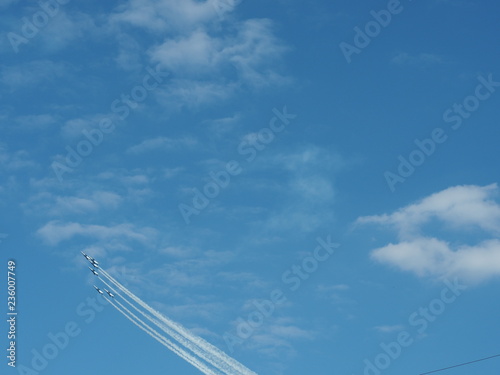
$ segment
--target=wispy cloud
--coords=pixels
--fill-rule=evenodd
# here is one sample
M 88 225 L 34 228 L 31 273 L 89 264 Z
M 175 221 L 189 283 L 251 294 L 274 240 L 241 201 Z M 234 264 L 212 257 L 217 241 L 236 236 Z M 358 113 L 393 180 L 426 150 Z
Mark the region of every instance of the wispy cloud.
M 170 179 L 176 176 L 184 170 L 184 168 L 180 167 L 177 167 L 173 168 L 167 168 L 163 170 L 163 178 L 168 179 Z
M 116 8 L 111 18 L 111 29 L 115 30 L 120 45 L 118 61 L 125 69 L 137 65 L 139 52 L 146 53 L 152 64 L 159 64 L 163 69 L 173 73 L 169 83 L 158 95 L 159 100 L 169 108 L 176 109 L 183 106 L 195 107 L 216 101 L 225 100 L 241 90 L 276 86 L 290 83 L 290 78 L 279 72 L 279 64 L 284 54 L 289 48 L 275 35 L 273 23 L 270 19 L 250 19 L 242 21 L 227 17 L 223 22 L 216 10 L 217 0 L 212 0 L 201 2 L 190 0 L 145 1 L 131 0 Z M 151 45 L 143 46 L 129 37 L 124 39 L 121 30 L 131 26 L 140 28 L 152 33 L 166 35 L 163 39 Z
M 112 22 L 116 24 L 127 24 L 146 29 L 152 32 L 180 32 L 189 31 L 196 27 L 216 19 L 217 15 L 213 4 L 214 0 L 201 2 L 192 0 L 168 0 L 164 1 L 146 0 L 129 0 L 118 7 L 111 18 Z
M 433 0 L 435 1 L 435 3 L 439 4 L 455 6 L 460 7 L 469 7 L 474 6 L 477 4 L 472 0 Z
M 445 58 L 441 55 L 429 53 L 421 53 L 414 55 L 405 52 L 401 52 L 392 58 L 391 63 L 398 65 L 407 65 L 419 67 L 426 67 L 432 65 L 438 64 L 442 64 L 446 62 Z
M 27 168 L 34 168 L 39 165 L 33 160 L 28 151 L 24 150 L 11 151 L 4 145 L 0 144 L 0 167 L 8 171 L 14 171 Z
M 40 83 L 50 81 L 54 81 L 62 77 L 67 75 L 69 70 L 66 64 L 58 62 L 54 62 L 49 60 L 37 60 L 10 66 L 5 66 L 0 68 L 0 82 L 7 86 L 12 90 L 31 87 Z
M 31 197 L 28 202 L 23 205 L 27 213 L 34 215 L 43 215 L 60 217 L 68 215 L 75 215 L 96 213 L 102 210 L 112 210 L 118 208 L 122 201 L 122 197 L 115 193 L 106 191 L 96 191 L 91 194 L 82 194 L 75 196 L 65 196 L 57 195 L 47 192 L 40 193 Z
M 384 325 L 380 326 L 375 326 L 374 329 L 379 332 L 382 333 L 391 333 L 400 331 L 404 329 L 404 326 L 402 325 Z
M 209 127 L 211 130 L 209 134 L 215 138 L 221 138 L 238 128 L 243 116 L 239 113 L 234 114 L 234 115 L 226 117 L 209 120 L 204 121 Z
M 73 43 L 77 43 L 82 39 L 89 36 L 93 37 L 98 35 L 98 33 L 103 34 L 104 30 L 96 26 L 92 17 L 84 13 L 72 11 L 73 12 L 66 12 L 64 8 L 61 7 L 56 17 L 52 18 L 48 25 L 40 34 L 39 42 L 43 48 L 49 52 L 55 52 L 69 46 Z
M 7 7 L 19 1 L 17 0 L 0 0 L 0 7 Z
M 18 128 L 22 130 L 30 131 L 41 130 L 45 130 L 51 126 L 57 123 L 57 119 L 54 115 L 50 114 L 40 114 L 36 115 L 25 115 L 16 117 L 15 121 Z
M 135 154 L 139 154 L 154 150 L 169 151 L 175 150 L 182 149 L 195 146 L 197 143 L 196 139 L 191 137 L 187 137 L 175 139 L 167 137 L 156 137 L 154 138 L 147 139 L 136 145 L 131 147 L 127 151 L 127 153 Z
M 312 341 L 317 335 L 316 331 L 302 328 L 298 325 L 296 320 L 290 317 L 279 316 L 277 317 L 270 317 L 266 323 L 255 332 L 250 338 L 245 341 L 244 346 L 251 350 L 256 351 L 272 359 L 281 358 L 279 359 L 292 358 L 297 354 L 294 345 L 302 341 Z
M 36 233 L 49 245 L 54 246 L 64 241 L 70 240 L 76 236 L 82 236 L 97 240 L 109 240 L 115 238 L 119 238 L 137 241 L 143 243 L 150 243 L 152 238 L 156 237 L 156 230 L 147 227 L 139 228 L 132 224 L 127 223 L 110 226 L 87 224 L 83 224 L 72 222 L 50 221 L 42 227 L 38 229 Z
M 280 171 L 288 170 L 288 177 L 284 179 L 278 191 L 274 185 L 273 188 L 280 196 L 276 203 L 281 202 L 280 208 L 275 207 L 266 221 L 265 227 L 272 230 L 292 229 L 308 232 L 316 230 L 327 222 L 331 222 L 334 214 L 333 210 L 336 194 L 334 183 L 335 174 L 345 165 L 342 159 L 336 154 L 315 146 L 307 146 L 294 152 L 276 154 L 265 162 L 269 168 L 277 167 Z
M 335 284 L 333 285 L 319 285 L 318 287 L 318 291 L 321 292 L 327 292 L 325 293 L 332 292 L 345 291 L 350 289 L 350 287 L 348 285 L 344 284 Z

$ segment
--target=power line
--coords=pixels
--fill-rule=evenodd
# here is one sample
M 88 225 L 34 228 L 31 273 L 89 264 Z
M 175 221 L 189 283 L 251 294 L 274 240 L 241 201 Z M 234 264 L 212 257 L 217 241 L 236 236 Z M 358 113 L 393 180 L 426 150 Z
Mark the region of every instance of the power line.
M 425 375 L 429 374 L 446 370 L 453 368 L 454 368 L 467 365 L 478 362 L 483 361 L 497 357 L 500 357 L 500 354 L 498 354 L 492 356 L 476 360 L 460 364 L 432 371 L 419 374 L 420 375 Z

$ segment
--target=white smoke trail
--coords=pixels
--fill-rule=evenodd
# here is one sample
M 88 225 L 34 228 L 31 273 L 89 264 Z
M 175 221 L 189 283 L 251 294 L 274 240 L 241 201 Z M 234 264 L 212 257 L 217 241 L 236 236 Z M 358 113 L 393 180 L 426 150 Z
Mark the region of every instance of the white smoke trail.
M 196 336 L 179 324 L 172 321 L 152 308 L 128 290 L 105 271 L 101 269 L 102 274 L 110 281 L 137 303 L 159 319 L 169 327 L 176 331 L 185 338 L 189 340 L 206 352 L 213 358 L 217 359 L 218 367 L 230 375 L 258 375 L 229 356 L 200 337 Z
M 212 364 L 220 370 L 227 374 L 234 375 L 242 375 L 242 373 L 220 360 L 218 356 L 209 351 L 202 348 L 198 345 L 198 340 L 202 339 L 195 336 L 195 341 L 185 335 L 177 329 L 177 327 L 172 327 L 175 323 L 169 320 L 157 312 L 148 305 L 133 294 L 127 289 L 106 273 L 106 277 L 114 284 L 140 305 L 162 320 L 162 322 L 150 317 L 133 305 L 129 303 L 134 308 L 168 334 L 172 336 L 181 343 L 208 362 Z M 177 331 L 172 331 L 172 328 Z
M 184 337 L 182 334 L 172 330 L 172 328 L 162 322 L 157 320 L 138 308 L 133 304 L 122 296 L 120 295 L 121 298 L 142 315 L 156 325 L 166 333 L 199 356 L 226 374 L 237 375 L 241 374 L 225 363 L 221 362 L 219 358 L 211 353 L 206 351 L 188 338 Z M 128 295 L 134 298 L 135 296 L 123 286 L 113 279 L 109 281 L 115 284 Z M 108 287 L 114 291 L 105 281 L 100 278 Z M 152 309 L 141 300 L 141 302 L 152 310 Z M 115 290 L 115 293 L 119 294 Z M 106 277 L 108 277 L 109 273 Z
M 227 365 L 223 366 L 225 368 L 221 369 L 220 366 L 221 366 L 220 361 L 218 361 L 211 356 L 211 354 L 204 351 L 183 336 L 174 331 L 169 327 L 143 311 L 129 301 L 111 287 L 106 281 L 99 277 L 100 280 L 112 291 L 119 296 L 128 304 L 134 309 L 174 339 L 176 340 L 194 353 L 220 370 L 226 373 L 232 370 Z M 128 310 L 127 311 L 133 315 L 133 313 Z M 122 305 L 120 304 L 123 308 L 127 309 Z M 119 304 L 119 301 L 114 301 Z
M 114 307 L 137 326 L 170 350 L 194 366 L 202 372 L 207 375 L 220 375 L 220 373 L 214 371 L 207 366 L 197 358 L 188 353 L 178 346 L 156 331 L 129 310 L 118 301 L 111 301 L 111 299 L 106 298 Z M 119 305 L 120 307 L 116 306 Z

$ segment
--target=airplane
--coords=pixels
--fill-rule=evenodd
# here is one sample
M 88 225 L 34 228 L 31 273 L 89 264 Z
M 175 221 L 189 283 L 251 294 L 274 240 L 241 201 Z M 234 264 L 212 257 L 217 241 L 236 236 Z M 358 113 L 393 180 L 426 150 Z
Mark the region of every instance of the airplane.
M 89 256 L 90 255 L 85 254 L 82 250 L 81 253 L 86 259 L 90 261 L 92 259 L 94 259 Z
M 98 293 L 102 295 L 103 293 L 98 287 L 94 285 L 94 287 Z
M 110 297 L 114 298 L 115 297 L 114 294 L 113 294 L 109 291 L 106 289 L 104 289 Z
M 98 276 L 98 274 L 95 269 L 93 269 L 90 267 L 88 267 L 95 276 Z
M 81 250 L 82 255 L 95 267 L 97 268 L 99 267 L 99 263 L 92 257 L 86 254 L 82 251 Z

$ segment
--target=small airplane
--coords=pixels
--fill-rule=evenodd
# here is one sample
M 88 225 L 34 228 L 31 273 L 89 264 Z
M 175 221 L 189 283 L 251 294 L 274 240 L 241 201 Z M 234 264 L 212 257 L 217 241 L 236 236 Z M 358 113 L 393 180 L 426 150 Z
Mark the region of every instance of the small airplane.
M 111 292 L 106 289 L 104 289 L 110 297 L 114 298 L 115 296 L 115 295 L 111 293 Z
M 92 273 L 96 276 L 98 276 L 98 274 L 95 269 L 94 269 L 90 267 L 88 267 Z
M 82 251 L 81 250 L 82 255 L 96 268 L 100 267 L 99 266 L 99 263 L 92 257 L 86 254 Z
M 81 252 L 81 253 L 86 259 L 90 261 L 92 258 L 93 260 L 93 258 L 86 254 L 82 251 Z
M 98 293 L 102 295 L 103 293 L 98 287 L 94 285 L 94 287 Z

